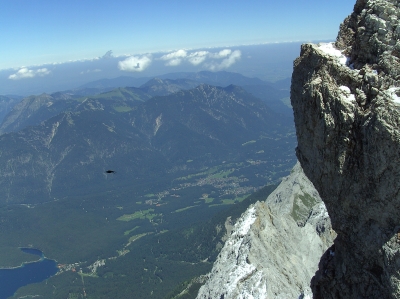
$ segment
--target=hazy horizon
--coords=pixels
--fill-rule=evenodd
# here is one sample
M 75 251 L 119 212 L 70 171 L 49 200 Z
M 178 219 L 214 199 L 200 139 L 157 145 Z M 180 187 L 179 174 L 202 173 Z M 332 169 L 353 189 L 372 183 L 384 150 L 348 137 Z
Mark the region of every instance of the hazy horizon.
M 180 2 L 176 1 L 160 2 L 152 0 L 144 2 L 121 0 L 111 2 L 90 0 L 83 2 L 74 0 L 63 3 L 52 3 L 42 0 L 31 2 L 19 0 L 7 0 L 0 13 L 0 18 L 6 26 L 0 33 L 2 44 L 2 54 L 0 58 L 0 95 L 18 95 L 22 96 L 68 90 L 99 79 L 123 76 L 142 77 L 153 77 L 172 72 L 196 72 L 204 70 L 215 71 L 225 70 L 268 81 L 283 79 L 291 76 L 292 62 L 299 54 L 301 43 L 315 41 L 334 41 L 340 25 L 354 5 L 344 0 L 322 3 L 316 0 L 302 1 L 286 0 L 275 2 L 257 0 L 252 2 L 230 2 L 226 0 L 195 2 Z
M 257 77 L 266 81 L 277 81 L 291 76 L 293 60 L 299 55 L 301 42 L 293 42 L 291 43 L 275 43 L 255 45 L 213 48 L 203 48 L 188 50 L 182 49 L 170 52 L 160 52 L 127 56 L 114 56 L 112 51 L 107 51 L 103 56 L 92 59 L 72 61 L 63 63 L 58 63 L 4 70 L 0 70 L 0 95 L 18 95 L 23 96 L 60 91 L 77 88 L 89 82 L 107 78 L 116 78 L 122 76 L 128 76 L 136 78 L 143 77 L 151 78 L 165 74 L 181 72 L 218 71 L 237 72 L 249 77 Z

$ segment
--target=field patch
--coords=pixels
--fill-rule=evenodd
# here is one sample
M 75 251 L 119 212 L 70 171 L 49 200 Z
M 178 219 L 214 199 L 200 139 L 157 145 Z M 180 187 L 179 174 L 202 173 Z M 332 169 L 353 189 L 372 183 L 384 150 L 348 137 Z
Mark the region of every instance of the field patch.
M 155 217 L 159 215 L 151 212 L 154 212 L 154 209 L 146 209 L 148 210 L 144 210 L 138 211 L 132 214 L 125 214 L 117 218 L 117 220 L 122 221 L 131 221 L 137 219 L 147 219 L 151 220 Z
M 114 109 L 114 110 L 121 113 L 124 112 L 128 112 L 132 110 L 132 108 L 128 106 L 117 106 L 112 108 Z
M 195 206 L 190 206 L 183 208 L 175 210 L 174 213 L 184 212 L 183 211 L 199 206 L 197 205 L 193 205 Z
M 135 227 L 131 229 L 124 232 L 124 235 L 128 235 L 132 232 L 140 227 L 141 226 L 135 226 Z
M 256 140 L 250 140 L 250 141 L 243 143 L 242 146 L 245 146 L 251 144 L 256 143 Z

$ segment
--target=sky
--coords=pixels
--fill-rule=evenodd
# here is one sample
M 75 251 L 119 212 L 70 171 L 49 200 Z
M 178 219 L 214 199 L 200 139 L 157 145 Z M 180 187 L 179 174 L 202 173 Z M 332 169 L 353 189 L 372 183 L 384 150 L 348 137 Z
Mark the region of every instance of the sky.
M 109 50 L 113 50 L 114 55 L 131 54 L 160 51 L 177 50 L 183 48 L 194 48 L 290 41 L 298 41 L 324 39 L 335 39 L 340 23 L 352 11 L 355 1 L 345 0 L 328 1 L 324 0 L 281 0 L 277 1 L 265 0 L 235 0 L 115 0 L 111 1 L 97 0 L 77 0 L 59 1 L 37 0 L 1 0 L 0 21 L 0 38 L 1 42 L 0 69 L 43 64 L 101 56 Z
M 97 0 L 77 0 L 59 1 L 37 0 L 0 0 L 2 5 L 0 11 L 0 94 L 19 92 L 19 87 L 34 79 L 55 77 L 56 71 L 72 69 L 72 62 L 81 61 L 79 72 L 75 69 L 75 76 L 82 76 L 88 74 L 83 81 L 106 76 L 103 59 L 111 58 L 117 75 L 125 74 L 134 75 L 154 75 L 156 65 L 172 68 L 185 65 L 189 67 L 214 71 L 223 70 L 231 70 L 238 63 L 251 55 L 244 56 L 244 52 L 237 47 L 245 45 L 254 45 L 274 43 L 300 42 L 335 39 L 341 22 L 352 12 L 355 1 L 345 0 L 328 1 L 324 0 L 281 0 L 277 1 L 265 0 L 201 0 L 115 0 L 111 1 Z M 103 67 L 92 64 L 88 65 L 87 61 L 102 61 Z M 54 91 L 55 87 L 43 88 L 44 91 Z M 57 77 L 57 81 L 70 79 Z M 153 73 L 149 72 L 153 67 Z

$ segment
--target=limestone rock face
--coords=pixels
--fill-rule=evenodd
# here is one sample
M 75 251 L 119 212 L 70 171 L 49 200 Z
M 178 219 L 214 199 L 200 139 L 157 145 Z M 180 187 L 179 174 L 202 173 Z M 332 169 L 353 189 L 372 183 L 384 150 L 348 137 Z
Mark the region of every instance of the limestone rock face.
M 206 283 L 199 291 L 197 298 L 206 299 L 225 298 L 261 298 L 311 298 L 310 280 L 318 268 L 318 264 L 320 257 L 333 242 L 336 234 L 332 231 L 328 214 L 317 192 L 310 181 L 305 176 L 298 163 L 292 172 L 264 202 L 259 202 L 249 208 L 238 220 L 217 259 Z
M 333 228 L 338 234 L 333 247 L 321 259 L 318 271 L 312 281 L 314 298 L 400 298 L 400 98 L 400 0 L 358 0 L 353 12 L 342 24 L 335 44 L 302 45 L 300 57 L 295 60 L 291 91 L 291 97 L 298 140 L 297 156 L 307 176 L 314 184 L 325 204 L 331 218 Z

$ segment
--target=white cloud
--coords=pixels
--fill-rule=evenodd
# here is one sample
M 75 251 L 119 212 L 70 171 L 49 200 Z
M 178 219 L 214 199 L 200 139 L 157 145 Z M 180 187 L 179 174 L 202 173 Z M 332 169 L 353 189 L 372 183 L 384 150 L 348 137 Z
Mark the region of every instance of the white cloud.
M 230 54 L 228 58 L 224 59 L 220 65 L 221 68 L 227 68 L 234 64 L 238 60 L 241 58 L 241 51 L 239 50 L 235 50 Z
M 235 63 L 241 58 L 241 52 L 240 50 L 236 50 L 232 52 L 231 52 L 227 58 L 223 59 L 221 63 L 217 63 L 213 62 L 214 63 L 210 63 L 206 66 L 211 70 L 219 70 L 228 68 Z M 222 51 L 219 52 L 219 53 L 220 54 Z M 228 52 L 223 53 L 224 54 Z
M 187 55 L 187 52 L 184 50 L 183 49 L 176 51 L 162 56 L 162 57 L 159 58 L 162 60 L 169 61 L 164 65 L 169 66 L 176 66 L 180 64 L 181 64 L 183 57 L 184 59 Z
M 204 63 L 204 66 L 211 70 L 219 70 L 224 69 L 229 67 L 239 60 L 242 54 L 239 50 L 232 51 L 231 49 L 224 49 L 218 52 L 213 53 L 208 51 L 200 51 L 189 53 L 185 50 L 180 50 L 166 54 L 158 59 L 167 61 L 166 66 L 175 66 L 180 65 L 183 61 L 187 61 L 192 64 L 196 66 Z M 219 63 L 218 60 L 223 60 Z
M 188 55 L 187 54 L 186 50 L 180 49 L 180 50 L 164 55 L 159 59 L 164 60 L 169 60 L 179 58 L 184 58 Z
M 197 52 L 192 53 L 188 56 L 188 60 L 191 64 L 195 65 L 198 65 L 205 61 L 207 57 L 210 53 L 207 51 L 199 51 Z
M 16 72 L 16 73 L 9 76 L 8 79 L 15 80 L 17 80 L 27 78 L 32 78 L 38 76 L 42 77 L 47 75 L 50 74 L 51 70 L 50 72 L 47 68 L 43 68 L 35 70 L 29 69 L 25 67 L 22 67 L 21 69 Z
M 118 64 L 119 69 L 123 71 L 136 72 L 140 72 L 144 70 L 151 64 L 152 60 L 150 55 L 145 55 L 140 57 L 136 56 L 131 56 L 122 61 L 119 61 Z
M 165 65 L 168 66 L 176 66 L 180 64 L 181 64 L 182 60 L 183 59 L 176 58 L 174 59 L 172 59 L 168 61 Z
M 228 56 L 232 53 L 232 50 L 228 49 L 223 49 L 225 50 L 222 50 L 217 53 L 210 53 L 210 57 L 215 59 L 219 59 L 224 58 Z
M 185 50 L 181 49 L 164 55 L 157 59 L 167 61 L 165 64 L 167 66 L 178 66 L 184 61 L 188 62 L 195 66 L 203 64 L 203 65 L 211 70 L 215 70 L 224 69 L 229 67 L 239 60 L 241 56 L 241 52 L 238 50 L 233 51 L 230 49 L 224 49 L 218 52 L 213 53 L 208 51 L 198 51 L 189 53 Z

